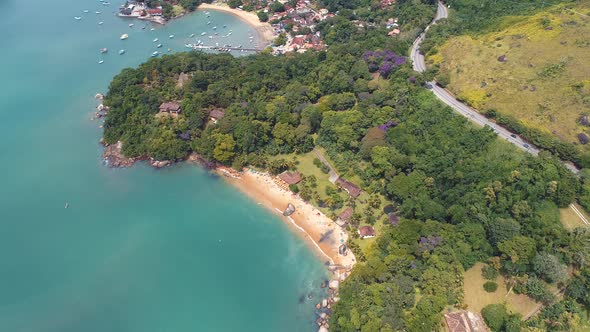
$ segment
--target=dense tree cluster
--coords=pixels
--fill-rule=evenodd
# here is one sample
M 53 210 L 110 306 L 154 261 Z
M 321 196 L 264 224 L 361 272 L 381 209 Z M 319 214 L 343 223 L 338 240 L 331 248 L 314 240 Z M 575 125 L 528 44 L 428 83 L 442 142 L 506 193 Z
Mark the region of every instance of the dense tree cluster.
M 463 272 L 479 261 L 493 262 L 481 272 L 492 281 L 501 273 L 513 282 L 514 289 L 549 305 L 542 315 L 548 319 L 530 323 L 542 327 L 551 319 L 562 324 L 577 324 L 571 318 L 579 312 L 579 304 L 590 305 L 589 231 L 579 230 L 569 233 L 560 225 L 558 207 L 565 207 L 578 196 L 590 196 L 590 176 L 584 176 L 582 182 L 561 165 L 549 152 L 532 157 L 499 140 L 490 128 L 476 128 L 441 104 L 422 85 L 428 77 L 414 72 L 404 56 L 413 36 L 393 42 L 378 29 L 360 30 L 339 14 L 331 22 L 318 27 L 333 44 L 325 51 L 274 57 L 265 53 L 237 59 L 227 54 L 181 53 L 151 60 L 135 69 L 125 69 L 111 81 L 105 103 L 111 107 L 104 126 L 105 143 L 123 142 L 123 153 L 133 157 L 147 156 L 157 159 L 181 159 L 194 151 L 209 160 L 239 168 L 249 164 L 277 174 L 296 165 L 275 155 L 308 152 L 320 144 L 343 176 L 360 179 L 361 186 L 380 207 L 380 196 L 391 203 L 388 213 L 395 212 L 402 221 L 384 227 L 374 243 L 362 252 L 352 243 L 360 262 L 340 289 L 341 300 L 334 306 L 331 327 L 335 331 L 430 331 L 438 329 L 443 309 L 449 305 L 459 307 L 463 304 Z M 522 321 L 501 305 L 487 308 L 483 316 L 494 331 L 517 331 Z M 416 31 L 424 27 L 433 11 L 431 3 L 400 1 L 400 17 L 413 18 Z M 309 201 L 317 184 L 315 177 L 307 177 L 292 189 Z M 176 117 L 158 114 L 160 103 L 174 100 L 181 105 L 182 113 Z M 549 284 L 566 289 L 566 301 L 555 303 L 556 297 L 548 288 Z M 346 203 L 328 187 L 329 205 L 340 208 Z M 223 110 L 225 117 L 212 121 L 209 115 L 212 110 Z M 181 73 L 189 74 L 190 80 L 179 87 L 178 78 Z M 403 13 L 414 5 L 426 9 L 419 13 Z M 353 4 L 333 2 L 342 12 Z M 566 265 L 574 266 L 576 274 L 570 279 Z M 361 216 L 356 212 L 350 219 L 358 221 Z M 374 15 L 389 15 L 378 10 Z

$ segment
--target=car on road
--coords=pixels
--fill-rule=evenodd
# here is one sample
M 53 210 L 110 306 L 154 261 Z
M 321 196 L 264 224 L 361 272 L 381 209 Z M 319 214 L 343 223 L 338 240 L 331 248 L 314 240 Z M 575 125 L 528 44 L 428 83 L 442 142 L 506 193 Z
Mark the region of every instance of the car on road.
M 425 86 L 427 89 L 432 89 L 433 87 L 434 86 L 430 83 L 426 83 Z
M 509 135 L 513 138 L 514 138 L 518 137 L 514 134 Z
M 531 148 L 530 147 L 528 144 L 524 144 L 523 147 L 527 149 Z

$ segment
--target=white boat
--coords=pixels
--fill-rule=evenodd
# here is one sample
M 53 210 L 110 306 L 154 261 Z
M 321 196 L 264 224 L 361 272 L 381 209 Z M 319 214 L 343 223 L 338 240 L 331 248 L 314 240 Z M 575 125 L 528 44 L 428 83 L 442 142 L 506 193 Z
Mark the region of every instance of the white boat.
M 208 20 L 207 25 L 210 25 L 212 23 L 209 21 Z
M 194 33 L 190 35 L 189 38 L 192 38 L 196 35 Z
M 101 12 L 100 11 L 96 11 L 95 14 L 101 14 Z
M 232 35 L 232 32 L 230 32 L 229 31 L 228 36 Z
M 132 27 L 135 25 L 132 23 L 131 23 L 127 26 Z
M 122 48 L 119 52 L 119 55 L 123 55 L 126 51 L 123 49 Z
M 129 37 L 128 34 L 124 34 L 122 35 L 121 35 L 120 39 L 123 40 L 125 40 Z
M 83 18 L 81 17 L 77 17 L 77 16 L 73 18 L 76 20 L 80 20 Z
M 184 45 L 186 46 L 184 47 L 188 48 L 192 48 L 195 46 L 192 44 L 188 43 Z
M 152 53 L 151 56 L 152 57 L 156 57 L 160 54 L 158 53 L 160 52 L 156 51 Z
M 153 42 L 158 42 L 158 40 L 160 39 L 157 38 L 153 39 Z
M 215 26 L 211 29 L 216 30 L 218 28 Z
M 86 13 L 89 13 L 89 10 L 85 10 L 82 12 Z
M 108 49 L 106 48 L 101 48 L 100 52 L 103 54 L 107 53 L 108 51 Z
M 159 44 L 155 47 L 160 48 L 164 45 L 160 44 Z
M 214 37 L 212 36 L 207 36 L 211 39 Z
M 202 36 L 206 35 L 206 32 L 202 32 L 201 34 Z
M 103 64 L 104 62 L 104 60 L 101 60 L 97 63 L 99 64 Z
M 105 23 L 101 21 L 97 23 L 100 25 L 103 25 Z
M 110 2 L 108 2 L 104 1 L 106 2 L 102 2 L 103 5 L 108 6 L 110 5 Z
M 154 28 L 150 28 L 150 31 L 154 31 L 156 29 Z
M 168 36 L 170 37 L 168 38 L 173 39 L 175 36 L 173 34 Z

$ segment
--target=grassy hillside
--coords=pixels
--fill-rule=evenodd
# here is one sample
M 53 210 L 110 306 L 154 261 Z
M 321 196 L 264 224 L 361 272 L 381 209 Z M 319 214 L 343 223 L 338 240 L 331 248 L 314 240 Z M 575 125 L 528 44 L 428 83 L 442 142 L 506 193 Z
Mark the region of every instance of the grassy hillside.
M 451 38 L 439 48 L 437 53 L 429 57 L 430 64 L 440 64 L 440 76 L 449 80 L 448 88 L 465 101 L 482 111 L 493 109 L 500 113 L 514 116 L 527 126 L 550 133 L 565 142 L 570 142 L 580 145 L 577 134 L 584 133 L 590 136 L 590 128 L 579 123 L 580 116 L 590 113 L 590 16 L 590 1 L 584 1 L 571 6 L 555 6 L 528 17 L 508 17 L 503 20 L 501 30 L 476 36 L 460 36 Z M 582 147 L 583 151 L 590 151 L 590 144 Z

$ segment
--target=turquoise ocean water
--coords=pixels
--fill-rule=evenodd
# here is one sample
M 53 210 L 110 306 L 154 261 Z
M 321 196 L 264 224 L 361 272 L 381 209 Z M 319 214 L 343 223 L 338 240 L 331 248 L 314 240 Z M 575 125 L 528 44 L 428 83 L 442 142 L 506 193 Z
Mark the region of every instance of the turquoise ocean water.
M 158 171 L 141 164 L 129 169 L 110 169 L 101 165 L 100 122 L 89 120 L 98 102 L 93 99 L 95 92 L 105 92 L 111 78 L 123 68 L 140 64 L 156 49 L 152 40 L 157 37 L 164 45 L 162 50 L 182 51 L 190 33 L 211 32 L 212 25 L 233 30 L 233 35 L 221 42 L 246 45 L 252 29 L 234 17 L 211 11 L 211 26 L 207 26 L 204 13 L 196 13 L 153 31 L 140 29 L 145 23 L 135 21 L 133 29 L 128 27 L 129 21 L 112 16 L 119 3 L 104 6 L 98 1 L 54 0 L 50 2 L 5 0 L 0 2 L 0 11 L 4 14 L 0 23 L 0 134 L 0 331 L 112 331 L 313 331 L 313 305 L 319 301 L 319 284 L 326 275 L 323 265 L 300 240 L 278 219 L 215 177 L 196 167 L 184 164 Z M 314 291 L 314 299 L 301 301 L 301 296 Z M 109 53 L 101 57 L 98 49 L 108 47 Z M 129 33 L 128 41 L 118 40 L 122 33 Z M 126 49 L 126 55 L 117 55 L 118 49 Z

